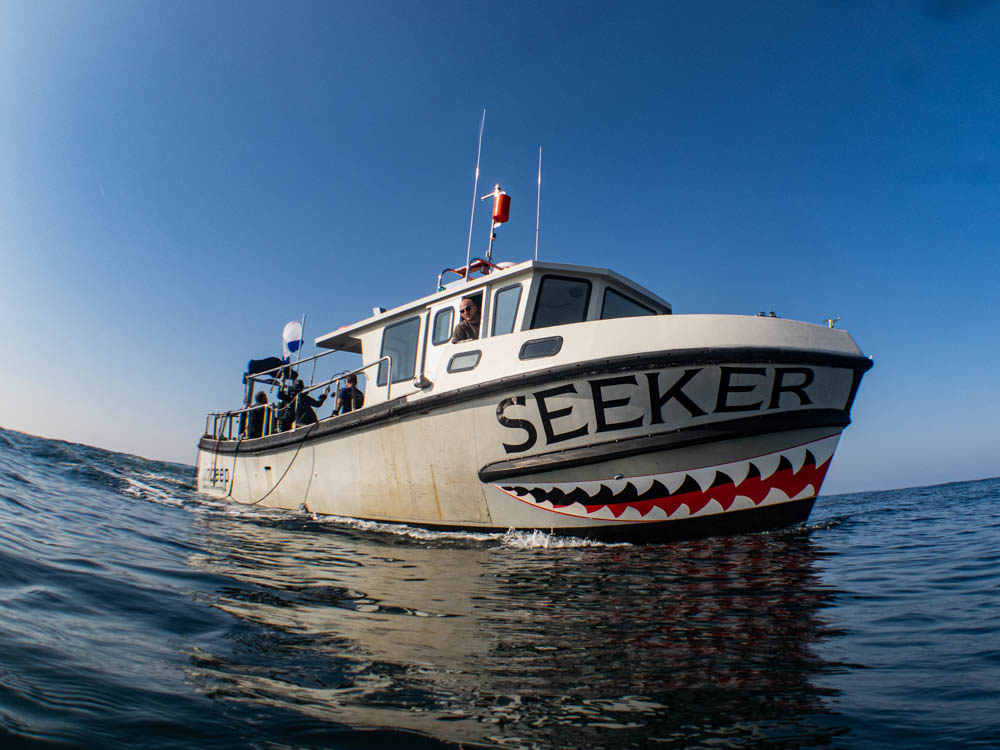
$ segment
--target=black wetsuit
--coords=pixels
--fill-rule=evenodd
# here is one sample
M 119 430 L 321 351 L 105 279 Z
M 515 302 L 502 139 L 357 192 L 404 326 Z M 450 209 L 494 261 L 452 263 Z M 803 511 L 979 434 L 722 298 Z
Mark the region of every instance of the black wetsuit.
M 318 400 L 305 393 L 299 393 L 297 401 L 294 419 L 296 426 L 316 423 L 318 419 L 314 409 L 322 406 L 327 398 L 327 394 L 323 394 Z
M 277 414 L 278 428 L 280 432 L 290 430 L 294 421 L 294 415 L 293 405 L 294 395 L 282 389 L 279 393 Z
M 364 401 L 364 393 L 355 386 L 347 386 L 338 390 L 337 396 L 341 403 L 339 414 L 345 414 L 355 409 L 362 408 Z
M 267 411 L 267 405 L 263 404 L 249 412 L 247 434 L 247 438 L 252 439 L 262 437 L 264 429 L 264 418 Z

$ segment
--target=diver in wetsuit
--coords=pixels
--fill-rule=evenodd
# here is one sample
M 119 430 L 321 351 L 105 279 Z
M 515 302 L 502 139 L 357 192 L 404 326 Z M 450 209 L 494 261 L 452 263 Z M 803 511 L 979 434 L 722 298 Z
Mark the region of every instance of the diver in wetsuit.
M 265 419 L 268 409 L 267 410 L 268 399 L 266 393 L 262 391 L 257 391 L 255 399 L 255 408 L 249 412 L 247 432 L 246 436 L 250 439 L 258 438 L 263 436 L 265 432 Z M 270 434 L 270 428 L 266 431 Z
M 315 399 L 308 394 L 304 392 L 304 383 L 300 380 L 296 380 L 287 394 L 285 403 L 279 413 L 279 427 L 282 432 L 292 428 L 294 422 L 295 427 L 316 423 L 318 419 L 314 409 L 323 405 L 330 391 L 329 384 L 324 390 L 319 399 Z

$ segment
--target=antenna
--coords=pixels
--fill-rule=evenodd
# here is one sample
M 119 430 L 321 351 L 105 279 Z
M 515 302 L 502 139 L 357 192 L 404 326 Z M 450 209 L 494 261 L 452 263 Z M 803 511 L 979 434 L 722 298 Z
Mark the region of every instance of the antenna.
M 538 181 L 536 213 L 536 230 L 535 253 L 535 260 L 538 261 L 538 246 L 539 230 L 540 208 L 540 197 L 541 175 L 541 161 L 542 149 L 539 145 Z
M 477 160 L 476 164 L 473 195 L 467 249 L 467 254 L 465 268 L 465 277 L 466 281 L 470 281 L 470 275 L 469 270 L 471 251 L 471 243 L 478 184 L 482 139 L 485 121 L 486 110 L 484 107 L 482 115 L 477 153 Z

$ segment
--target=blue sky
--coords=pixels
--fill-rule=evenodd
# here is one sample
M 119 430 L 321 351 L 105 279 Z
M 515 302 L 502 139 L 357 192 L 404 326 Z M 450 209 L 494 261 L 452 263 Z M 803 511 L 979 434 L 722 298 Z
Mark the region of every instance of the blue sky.
M 464 261 L 479 121 L 487 108 L 480 195 L 499 181 L 512 196 L 512 218 L 497 241 L 496 256 L 517 261 L 533 255 L 537 149 L 544 148 L 540 257 L 551 260 L 612 267 L 671 300 L 675 312 L 775 313 L 813 323 L 835 315 L 877 365 L 867 374 L 825 488 L 829 493 L 927 484 L 1000 475 L 998 295 L 1000 284 L 1000 4 L 973 0 L 599 3 L 337 2 L 7 2 L 0 6 L 0 327 L 4 381 L 0 426 L 190 464 L 206 412 L 238 404 L 245 360 L 279 353 L 281 326 L 306 314 L 306 339 L 432 291 L 438 270 Z M 472 247 L 482 252 L 488 230 L 481 213 Z

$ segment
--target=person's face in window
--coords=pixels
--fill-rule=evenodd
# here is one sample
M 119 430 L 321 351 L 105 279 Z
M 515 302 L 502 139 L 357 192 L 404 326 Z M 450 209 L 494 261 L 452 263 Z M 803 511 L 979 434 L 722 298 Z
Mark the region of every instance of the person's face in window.
M 478 309 L 474 302 L 470 300 L 464 300 L 460 305 L 459 310 L 463 320 L 473 323 L 478 320 Z

